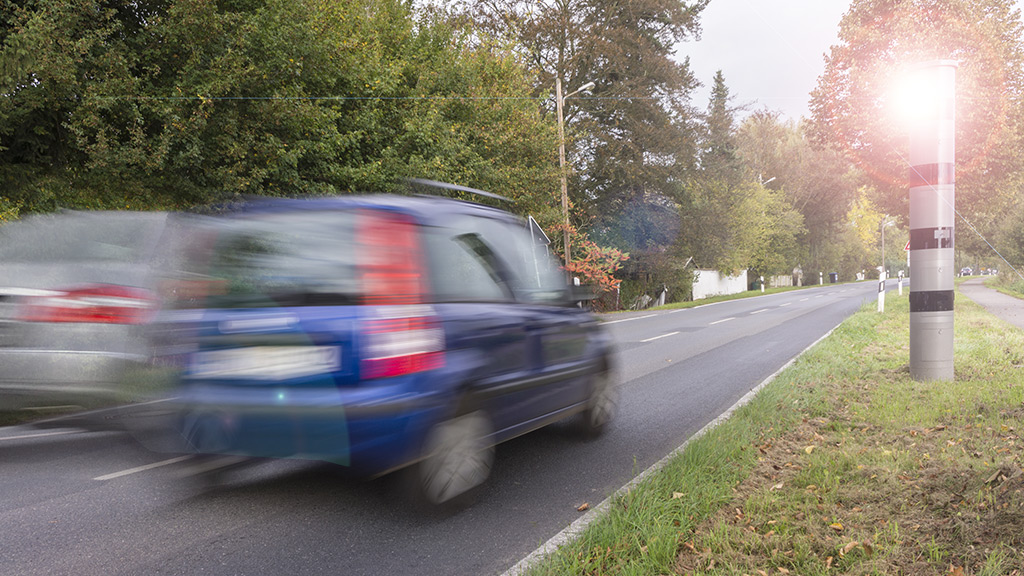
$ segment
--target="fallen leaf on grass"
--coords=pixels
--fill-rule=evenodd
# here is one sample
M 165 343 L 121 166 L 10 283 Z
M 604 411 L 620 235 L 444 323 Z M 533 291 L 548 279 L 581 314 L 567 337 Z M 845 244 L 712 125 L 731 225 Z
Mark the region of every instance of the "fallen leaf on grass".
M 777 567 L 776 570 L 781 574 L 788 574 L 791 572 L 785 568 L 781 567 Z
M 964 576 L 964 573 L 962 568 L 960 567 L 956 567 L 952 565 L 950 565 L 950 569 L 949 574 L 951 576 Z
M 817 446 L 811 445 L 806 447 L 805 446 L 804 450 L 807 454 L 811 454 Z
M 840 551 L 840 556 L 844 556 L 849 553 L 858 546 L 859 546 L 859 542 L 853 541 L 844 546 Z
M 581 512 L 585 511 L 589 509 L 589 503 L 585 502 L 577 508 L 577 511 Z
M 672 495 L 672 499 L 677 499 L 681 498 L 685 496 L 685 493 L 677 492 L 673 492 Z
M 865 552 L 868 557 L 871 557 L 873 553 L 873 547 L 868 543 L 863 543 L 862 546 Z
M 833 557 L 829 556 L 826 560 L 826 568 L 829 569 L 830 569 L 833 561 Z
M 784 486 L 784 483 L 781 482 L 771 487 L 769 491 L 781 490 Z
M 844 528 L 842 524 L 837 522 L 835 523 L 830 524 L 830 528 L 831 528 L 837 532 L 840 532 L 844 530 Z

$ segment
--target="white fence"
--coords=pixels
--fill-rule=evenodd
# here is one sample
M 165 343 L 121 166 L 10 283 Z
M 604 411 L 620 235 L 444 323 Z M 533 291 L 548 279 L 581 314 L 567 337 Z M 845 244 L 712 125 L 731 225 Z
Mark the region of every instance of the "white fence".
M 736 276 L 724 276 L 716 270 L 702 270 L 695 270 L 693 289 L 693 299 L 697 300 L 713 296 L 734 294 L 746 291 L 748 286 L 746 269 Z

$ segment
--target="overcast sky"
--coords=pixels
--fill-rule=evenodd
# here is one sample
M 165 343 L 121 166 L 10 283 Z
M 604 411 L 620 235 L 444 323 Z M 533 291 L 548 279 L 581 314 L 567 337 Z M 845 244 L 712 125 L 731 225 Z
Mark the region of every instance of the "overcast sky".
M 766 108 L 782 112 L 784 117 L 795 120 L 809 115 L 807 104 L 810 93 L 824 69 L 824 56 L 836 41 L 840 19 L 850 6 L 848 0 L 712 0 L 702 14 L 701 21 L 702 33 L 700 42 L 683 42 L 678 48 L 677 56 L 681 59 L 689 55 L 692 70 L 704 86 L 695 96 L 694 103 L 702 108 L 707 106 L 710 86 L 716 72 L 721 69 L 735 106 L 749 104 L 751 110 Z

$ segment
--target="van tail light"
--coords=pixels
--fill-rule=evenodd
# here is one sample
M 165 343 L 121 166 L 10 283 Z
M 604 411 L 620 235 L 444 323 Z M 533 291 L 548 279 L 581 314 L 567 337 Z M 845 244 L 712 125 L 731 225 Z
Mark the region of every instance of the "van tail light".
M 363 331 L 364 344 L 360 375 L 365 379 L 394 377 L 439 368 L 444 365 L 444 352 L 445 342 L 444 333 L 439 321 L 432 314 L 432 308 L 425 306 L 396 306 L 384 308 L 390 317 L 366 320 Z
M 65 290 L 56 290 L 25 297 L 22 301 L 17 319 L 26 322 L 140 324 L 148 322 L 156 312 L 158 301 L 152 293 L 143 289 L 114 285 L 91 285 Z
M 426 278 L 417 224 L 409 216 L 377 210 L 365 210 L 359 213 L 357 238 L 360 244 L 359 266 L 365 303 L 372 307 L 372 316 L 364 321 L 361 336 L 363 340 L 360 369 L 361 379 L 371 379 L 395 377 L 435 369 L 444 365 L 445 339 L 443 329 L 432 307 L 424 304 Z
M 401 305 L 418 304 L 423 301 L 425 279 L 422 266 L 422 255 L 419 244 L 417 225 L 408 216 L 380 211 L 364 210 L 359 215 L 357 238 L 361 248 L 359 264 L 362 287 L 366 305 Z

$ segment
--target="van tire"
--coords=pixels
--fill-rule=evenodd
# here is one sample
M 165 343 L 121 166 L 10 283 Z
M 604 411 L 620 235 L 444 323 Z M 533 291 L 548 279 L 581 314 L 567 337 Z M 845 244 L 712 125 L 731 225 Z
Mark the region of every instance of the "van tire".
M 431 427 L 423 442 L 421 459 L 407 470 L 407 485 L 416 503 L 428 509 L 449 511 L 466 507 L 474 502 L 490 474 L 494 457 L 494 447 L 491 440 L 491 423 L 485 412 L 480 409 L 453 417 Z
M 593 375 L 586 407 L 581 415 L 581 431 L 585 438 L 594 439 L 602 435 L 611 421 L 615 417 L 618 406 L 618 391 L 611 381 L 611 376 L 608 370 L 601 370 Z

